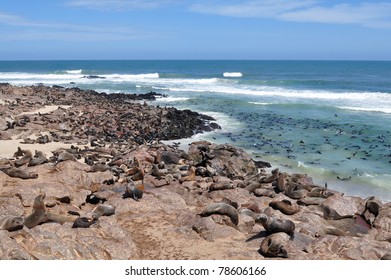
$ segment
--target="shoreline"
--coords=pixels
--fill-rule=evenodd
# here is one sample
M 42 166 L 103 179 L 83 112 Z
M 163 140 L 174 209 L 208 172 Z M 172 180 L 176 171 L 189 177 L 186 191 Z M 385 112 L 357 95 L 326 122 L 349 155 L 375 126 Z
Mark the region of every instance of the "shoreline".
M 254 160 L 243 150 L 229 144 L 219 144 L 203 141 L 187 143 L 188 150 L 183 150 L 162 140 L 166 138 L 179 137 L 173 143 L 201 131 L 219 129 L 211 118 L 191 111 L 149 106 L 140 102 L 124 102 L 130 97 L 125 94 L 107 95 L 87 90 L 40 86 L 17 87 L 3 84 L 0 88 L 0 100 L 4 100 L 1 113 L 3 117 L 1 139 L 4 158 L 0 167 L 0 195 L 4 206 L 0 212 L 0 217 L 11 215 L 24 218 L 31 214 L 36 197 L 45 192 L 46 211 L 70 219 L 70 210 L 92 222 L 87 228 L 72 228 L 72 223 L 45 220 L 40 224 L 14 231 L 2 228 L 0 234 L 5 245 L 0 250 L 0 259 L 13 259 L 13 250 L 18 250 L 20 259 L 41 259 L 48 258 L 71 259 L 252 259 L 277 258 L 300 259 L 387 259 L 391 253 L 391 203 L 383 203 L 374 197 L 364 198 L 344 195 L 332 189 L 318 185 L 307 175 L 282 172 L 264 162 Z M 22 150 L 44 150 L 48 161 L 31 167 L 25 162 L 17 169 L 37 176 L 26 179 L 9 175 L 8 170 L 26 155 L 12 156 L 19 144 Z M 289 220 L 295 225 L 294 234 L 291 238 L 284 232 L 275 233 L 267 231 L 267 226 L 260 221 L 260 214 L 275 219 Z M 116 213 L 92 219 L 96 206 L 86 198 L 92 194 L 114 209 Z M 283 250 L 277 253 L 268 253 L 264 241 L 274 237 Z M 144 193 L 141 197 L 134 197 L 135 193 L 127 194 L 128 184 Z M 37 113 L 40 108 L 55 108 L 46 106 L 60 106 L 55 110 Z M 85 236 L 93 241 L 85 246 Z M 17 140 L 31 143 L 21 145 Z M 222 206 L 230 211 L 220 211 Z

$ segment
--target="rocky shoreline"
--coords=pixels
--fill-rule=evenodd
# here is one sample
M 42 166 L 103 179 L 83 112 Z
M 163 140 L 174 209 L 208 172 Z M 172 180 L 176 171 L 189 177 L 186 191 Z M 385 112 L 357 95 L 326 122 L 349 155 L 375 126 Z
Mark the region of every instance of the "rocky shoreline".
M 332 186 L 319 186 L 306 174 L 288 174 L 269 167 L 267 163 L 253 160 L 242 150 L 230 145 L 219 145 L 203 141 L 190 144 L 188 152 L 159 142 L 163 140 L 186 138 L 196 133 L 220 128 L 211 118 L 191 111 L 149 106 L 143 100 L 155 99 L 158 94 L 150 93 L 145 95 L 107 94 L 73 88 L 39 86 L 17 87 L 6 84 L 0 84 L 0 143 L 10 143 L 8 156 L 0 155 L 0 259 L 261 259 L 268 258 L 307 259 L 391 259 L 391 203 L 383 203 L 375 197 L 365 198 L 347 196 L 332 190 Z M 44 150 L 54 143 L 58 144 L 57 149 Z

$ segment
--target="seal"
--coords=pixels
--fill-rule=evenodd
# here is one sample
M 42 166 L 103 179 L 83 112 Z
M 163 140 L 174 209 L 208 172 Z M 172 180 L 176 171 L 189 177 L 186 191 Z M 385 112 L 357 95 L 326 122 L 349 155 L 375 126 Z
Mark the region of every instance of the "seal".
M 24 225 L 29 228 L 32 228 L 47 221 L 46 208 L 45 204 L 44 203 L 45 193 L 41 194 L 39 194 L 34 200 L 32 213 L 28 216 L 25 218 Z
M 268 233 L 271 233 L 284 232 L 291 236 L 292 239 L 294 235 L 295 225 L 291 220 L 287 220 L 270 217 L 264 214 L 259 214 L 256 221 L 261 223 L 262 225 Z
M 30 150 L 21 150 L 21 151 L 23 155 L 23 157 L 17 160 L 15 160 L 14 165 L 17 167 L 19 167 L 29 162 L 32 158 L 32 154 Z
M 187 176 L 182 177 L 182 179 L 181 177 L 179 181 L 181 182 L 179 183 L 182 183 L 186 181 L 194 181 L 195 179 L 195 174 L 196 168 L 193 166 L 191 166 L 188 171 Z
M 220 190 L 233 189 L 234 187 L 232 183 L 228 181 L 223 181 L 225 182 L 219 182 L 213 183 L 209 186 L 208 191 L 210 192 Z
M 16 231 L 22 229 L 24 225 L 24 220 L 22 217 L 16 216 L 3 216 L 5 217 L 0 217 L 0 230 Z
M 61 162 L 71 160 L 71 161 L 75 161 L 75 162 L 77 161 L 76 157 L 72 154 L 68 152 L 64 151 L 58 155 L 56 162 L 54 166 L 55 166 Z
M 300 199 L 305 197 L 307 193 L 308 192 L 304 189 L 302 189 L 295 185 L 289 185 L 286 190 L 284 194 L 290 198 L 295 199 Z
M 95 222 L 97 220 L 102 216 L 109 216 L 114 214 L 115 212 L 115 207 L 111 205 L 104 204 L 100 204 L 95 207 L 92 212 L 92 218 Z
M 271 171 L 272 174 L 268 177 L 264 178 L 261 178 L 259 182 L 262 183 L 271 183 L 277 180 L 277 178 L 279 174 L 279 169 L 277 168 Z
M 209 216 L 213 214 L 217 214 L 224 215 L 228 216 L 231 220 L 233 224 L 238 225 L 239 220 L 239 216 L 236 208 L 235 208 L 231 205 L 224 203 L 220 202 L 222 203 L 214 203 L 209 205 L 205 208 L 204 209 L 201 214 L 198 214 L 202 217 L 206 217 Z
M 286 234 L 284 233 L 274 233 L 264 238 L 262 242 L 261 243 L 260 248 L 258 251 L 262 256 L 270 258 L 280 257 L 283 258 L 288 258 L 288 254 L 284 246 L 288 238 Z
M 10 167 L 10 168 L 3 169 L 2 171 L 9 176 L 14 178 L 27 179 L 34 179 L 38 178 L 38 174 L 36 173 L 28 173 L 20 169 L 14 167 Z
M 295 214 L 300 211 L 300 209 L 299 207 L 292 204 L 291 201 L 285 199 L 281 201 L 273 201 L 269 203 L 269 206 L 276 210 L 278 210 L 284 214 L 289 215 L 291 215 Z
M 78 218 L 71 216 L 66 216 L 58 214 L 48 212 L 44 203 L 45 193 L 42 193 L 37 196 L 34 200 L 32 213 L 26 217 L 24 221 L 24 225 L 29 228 L 32 228 L 43 223 L 48 222 L 56 222 L 62 224 L 66 222 L 73 222 Z
M 126 185 L 125 189 L 125 193 L 121 196 L 125 199 L 126 198 L 132 198 L 136 201 L 140 201 L 138 200 L 141 199 L 143 195 L 143 191 L 137 188 L 133 183 L 134 182 L 130 182 Z
M 47 162 L 48 162 L 48 160 L 44 154 L 43 152 L 35 150 L 35 153 L 34 158 L 31 159 L 28 164 L 29 168 L 31 166 L 35 166 L 43 164 Z
M 72 226 L 72 228 L 88 228 L 97 221 L 95 220 L 91 220 L 86 217 L 78 217 L 74 222 Z

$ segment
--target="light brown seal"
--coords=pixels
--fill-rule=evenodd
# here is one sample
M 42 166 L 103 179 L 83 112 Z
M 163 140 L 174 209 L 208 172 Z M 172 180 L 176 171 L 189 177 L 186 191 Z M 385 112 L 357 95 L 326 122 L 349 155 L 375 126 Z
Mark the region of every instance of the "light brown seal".
M 93 220 L 97 220 L 102 216 L 109 216 L 114 214 L 116 209 L 114 206 L 106 204 L 100 204 L 95 207 L 92 212 L 92 216 Z
M 188 171 L 188 175 L 183 177 L 179 179 L 180 183 L 182 183 L 186 181 L 194 181 L 195 179 L 195 174 L 196 168 L 193 166 L 191 166 Z
M 268 177 L 264 178 L 261 178 L 259 182 L 262 183 L 271 183 L 277 180 L 277 178 L 279 174 L 279 169 L 277 168 L 271 171 L 272 174 Z
M 233 207 L 233 206 L 226 203 L 214 203 L 209 205 L 205 208 L 204 209 L 200 215 L 202 217 L 211 216 L 209 215 L 216 214 L 225 215 L 229 217 L 233 223 L 233 224 L 238 225 L 239 219 L 239 217 L 237 209 Z
M 38 174 L 34 173 L 28 173 L 20 169 L 13 167 L 11 167 L 9 168 L 1 170 L 9 176 L 14 178 L 27 179 L 34 179 L 38 178 Z
M 44 203 L 45 193 L 42 193 L 37 196 L 34 200 L 32 213 L 25 218 L 24 223 L 28 228 L 32 228 L 40 224 L 47 222 L 55 222 L 63 224 L 63 223 L 68 222 L 73 222 L 78 218 L 71 216 L 66 216 L 58 214 L 48 212 Z
M 38 195 L 34 200 L 32 213 L 28 216 L 25 219 L 24 223 L 28 228 L 32 228 L 46 221 L 47 221 L 46 211 L 46 207 L 44 203 L 45 193 Z
M 269 234 L 274 233 L 280 232 L 284 232 L 291 236 L 293 239 L 295 228 L 295 223 L 290 220 L 281 219 L 270 217 L 264 214 L 259 214 L 256 221 L 261 223 L 262 225 Z
M 269 206 L 276 210 L 278 210 L 284 214 L 288 215 L 292 215 L 295 214 L 300 211 L 300 207 L 297 206 L 292 204 L 291 201 L 285 199 L 281 201 L 271 201 L 269 204 Z
M 134 182 L 131 182 L 127 184 L 125 188 L 125 193 L 121 196 L 124 198 L 132 198 L 137 201 L 142 198 L 143 194 L 143 191 L 137 188 L 133 183 Z
M 3 230 L 14 231 L 22 229 L 24 225 L 24 220 L 22 217 L 16 216 L 3 216 L 5 217 L 0 217 L 0 230 Z
M 264 238 L 262 242 L 258 251 L 262 256 L 270 258 L 280 257 L 283 258 L 288 258 L 288 254 L 284 247 L 284 245 L 287 241 L 288 240 L 288 236 L 284 233 L 280 232 L 281 233 L 275 233 L 268 236 Z
M 307 193 L 307 190 L 297 187 L 299 186 L 293 185 L 289 185 L 286 190 L 284 194 L 290 198 L 295 199 L 300 199 L 305 197 Z
M 23 156 L 23 157 L 17 160 L 15 160 L 14 165 L 17 167 L 19 167 L 29 162 L 32 158 L 32 154 L 30 150 L 22 150 Z
M 70 160 L 71 161 L 75 161 L 75 162 L 77 161 L 76 157 L 72 154 L 68 152 L 64 151 L 58 155 L 56 162 L 54 166 L 55 166 L 61 162 Z
M 31 166 L 35 166 L 43 164 L 47 162 L 48 162 L 48 160 L 44 154 L 43 152 L 35 150 L 35 153 L 34 158 L 31 159 L 28 164 L 29 168 Z

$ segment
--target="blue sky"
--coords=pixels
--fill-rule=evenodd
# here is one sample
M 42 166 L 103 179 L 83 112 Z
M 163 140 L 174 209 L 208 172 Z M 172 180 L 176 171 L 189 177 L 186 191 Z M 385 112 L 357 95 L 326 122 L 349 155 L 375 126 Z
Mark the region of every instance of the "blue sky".
M 2 0 L 0 8 L 0 60 L 49 59 L 334 59 L 391 60 L 391 1 L 381 0 L 343 0 L 339 1 L 313 0 L 192 0 L 186 1 L 174 0 L 29 0 Z

